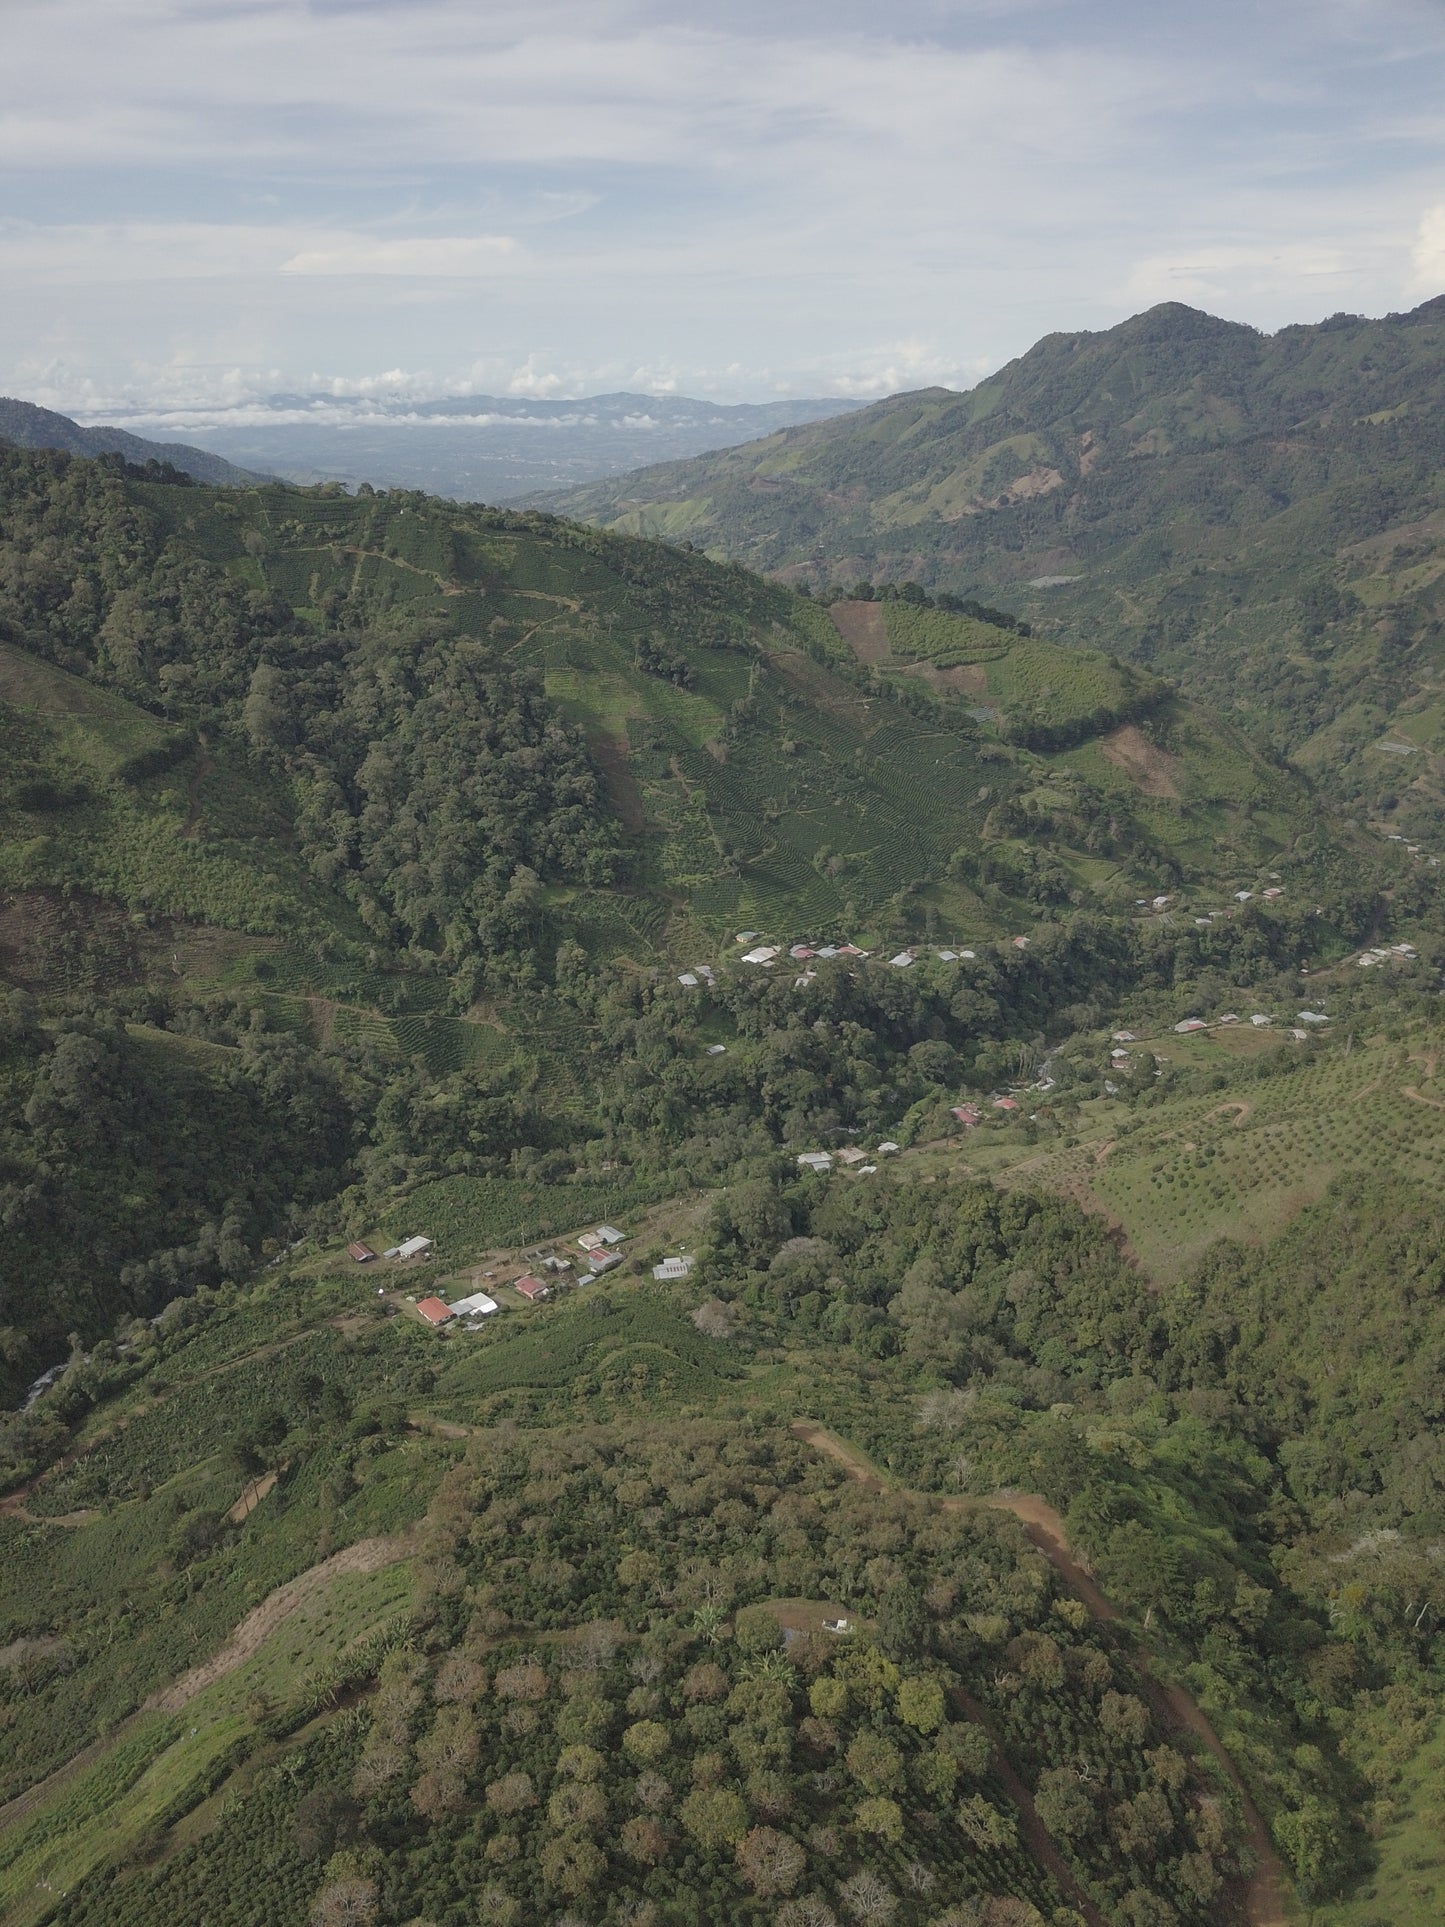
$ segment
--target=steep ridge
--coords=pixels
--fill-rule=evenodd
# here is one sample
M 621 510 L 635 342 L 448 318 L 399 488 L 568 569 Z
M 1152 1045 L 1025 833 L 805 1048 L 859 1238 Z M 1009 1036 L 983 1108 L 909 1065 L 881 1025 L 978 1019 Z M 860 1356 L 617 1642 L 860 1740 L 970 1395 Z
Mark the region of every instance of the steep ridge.
M 51 449 L 82 456 L 119 455 L 127 462 L 142 468 L 149 464 L 167 464 L 198 482 L 222 486 L 249 486 L 262 478 L 253 471 L 238 467 L 218 455 L 183 443 L 159 442 L 122 429 L 105 426 L 83 427 L 57 412 L 20 400 L 0 397 L 0 442 L 27 449 Z
M 1053 335 L 965 395 L 935 389 L 891 398 L 858 415 L 788 431 L 765 442 L 549 498 L 550 505 L 611 527 L 688 540 L 786 578 L 833 589 L 863 577 L 987 595 L 1051 632 L 1102 642 L 1232 709 L 1323 773 L 1358 809 L 1401 809 L 1422 826 L 1438 818 L 1442 793 L 1434 688 L 1441 668 L 1439 584 L 1445 573 L 1445 526 L 1438 480 L 1445 437 L 1445 297 L 1379 321 L 1348 315 L 1267 335 L 1170 303 L 1099 334 Z

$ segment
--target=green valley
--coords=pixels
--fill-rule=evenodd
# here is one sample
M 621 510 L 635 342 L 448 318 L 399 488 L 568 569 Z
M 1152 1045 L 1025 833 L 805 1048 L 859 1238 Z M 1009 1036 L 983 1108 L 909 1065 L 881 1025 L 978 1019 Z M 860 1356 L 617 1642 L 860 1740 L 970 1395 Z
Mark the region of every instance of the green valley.
M 0 1912 L 17 1923 L 445 1927 L 1146 1927 L 1433 1920 L 1439 1625 L 1434 1590 L 1445 1480 L 1436 1444 L 1441 919 L 1432 850 L 1360 819 L 1252 732 L 1225 689 L 1200 696 L 1128 645 L 918 586 L 824 598 L 648 537 L 396 491 L 201 487 L 116 465 L 0 449 L 0 1362 L 9 1412 L 0 1423 Z

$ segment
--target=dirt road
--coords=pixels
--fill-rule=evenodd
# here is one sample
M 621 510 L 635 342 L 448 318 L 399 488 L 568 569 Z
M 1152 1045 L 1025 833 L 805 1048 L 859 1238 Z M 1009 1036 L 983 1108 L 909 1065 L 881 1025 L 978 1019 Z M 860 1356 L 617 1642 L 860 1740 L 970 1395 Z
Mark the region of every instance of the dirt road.
M 1155 1678 L 1148 1648 L 1137 1642 L 1133 1653 L 1158 1709 L 1196 1734 L 1227 1774 L 1239 1797 L 1256 1869 L 1243 1897 L 1250 1927 L 1293 1927 L 1299 1918 L 1288 1877 L 1265 1824 L 1209 1719 L 1185 1691 Z M 1084 1603 L 1098 1620 L 1117 1621 L 1122 1616 L 1069 1546 L 1061 1514 L 1039 1495 L 1004 1490 L 983 1500 L 914 1493 L 947 1512 L 961 1512 L 987 1507 L 1010 1511 L 1021 1521 L 1031 1542 L 1046 1556 L 1070 1591 Z M 816 1421 L 802 1420 L 789 1427 L 794 1436 L 844 1465 L 850 1478 L 870 1490 L 882 1493 L 889 1484 L 861 1451 Z M 1058 1880 L 1055 1862 L 1063 1859 L 1008 1765 L 995 1738 L 1001 1771 L 1024 1818 L 1024 1832 L 1040 1858 Z M 1048 1843 L 1049 1853 L 1035 1846 L 1035 1829 Z M 994 1737 L 986 1717 L 970 1712 Z M 1096 1911 L 1086 1908 L 1087 1918 L 1097 1922 Z M 1076 1892 L 1071 1877 L 1064 1891 Z

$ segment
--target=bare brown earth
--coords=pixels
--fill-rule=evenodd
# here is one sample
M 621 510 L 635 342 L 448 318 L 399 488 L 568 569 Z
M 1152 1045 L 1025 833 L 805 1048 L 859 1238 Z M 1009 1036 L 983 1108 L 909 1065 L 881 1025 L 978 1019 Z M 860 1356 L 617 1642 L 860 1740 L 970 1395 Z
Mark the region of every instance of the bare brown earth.
M 146 1699 L 141 1711 L 175 1712 L 183 1708 L 191 1699 L 253 1657 L 268 1638 L 305 1602 L 342 1574 L 370 1574 L 409 1556 L 414 1549 L 409 1539 L 395 1537 L 360 1540 L 279 1587 L 242 1619 L 221 1649 L 170 1686 Z
M 1134 724 L 1126 724 L 1101 740 L 1100 746 L 1105 757 L 1127 774 L 1143 794 L 1179 800 L 1182 793 L 1180 786 L 1183 770 L 1179 759 L 1149 743 Z
M 833 603 L 829 609 L 830 619 L 859 662 L 870 665 L 888 659 L 890 648 L 882 605 L 857 600 Z
M 1230 1779 L 1239 1797 L 1256 1868 L 1244 1895 L 1249 1927 L 1290 1927 L 1298 1918 L 1287 1876 L 1260 1813 L 1250 1797 L 1228 1753 L 1205 1714 L 1183 1689 L 1154 1677 L 1149 1649 L 1138 1643 L 1134 1653 L 1158 1707 L 1198 1736 Z M 1122 1617 L 1069 1546 L 1061 1514 L 1039 1495 L 1004 1490 L 985 1499 L 929 1497 L 944 1511 L 957 1512 L 984 1506 L 1008 1510 L 1020 1519 L 1031 1542 L 1048 1559 L 1071 1592 L 1100 1620 L 1117 1621 Z M 981 1709 L 969 1713 L 993 1736 L 1001 1773 L 1020 1812 L 1023 1830 L 1031 1848 L 1093 1923 L 1103 1924 L 1081 1895 L 1020 1782 L 1013 1774 Z M 884 1491 L 886 1482 L 860 1451 L 815 1421 L 799 1421 L 790 1427 L 795 1436 L 844 1465 L 852 1479 L 871 1491 Z
M 924 661 L 904 665 L 907 674 L 924 681 L 934 688 L 955 693 L 980 697 L 987 696 L 986 672 L 980 664 L 964 664 L 946 668 Z
M 278 1475 L 274 1470 L 261 1477 L 248 1482 L 238 1498 L 226 1515 L 230 1523 L 239 1524 L 254 1510 L 276 1485 Z

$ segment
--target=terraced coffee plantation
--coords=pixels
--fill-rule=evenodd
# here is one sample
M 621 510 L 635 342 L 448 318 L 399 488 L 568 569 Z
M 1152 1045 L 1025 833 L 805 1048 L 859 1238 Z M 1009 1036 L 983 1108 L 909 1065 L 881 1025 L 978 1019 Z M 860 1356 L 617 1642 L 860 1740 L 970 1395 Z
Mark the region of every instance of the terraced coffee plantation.
M 1265 1240 L 1344 1173 L 1399 1174 L 1430 1186 L 1445 1182 L 1445 1079 L 1437 1076 L 1437 1049 L 1382 1040 L 1303 1046 L 1286 1043 L 1253 1063 L 1205 1042 L 1172 1038 L 1158 1046 L 1183 1072 L 1198 1070 L 1221 1087 L 1191 1096 L 1171 1096 L 1144 1110 L 1097 1098 L 1083 1105 L 1073 1144 L 1043 1153 L 983 1145 L 965 1137 L 952 1155 L 1006 1184 L 1042 1187 L 1076 1197 L 1122 1226 L 1142 1265 L 1157 1279 L 1177 1278 L 1213 1240 L 1230 1235 Z

